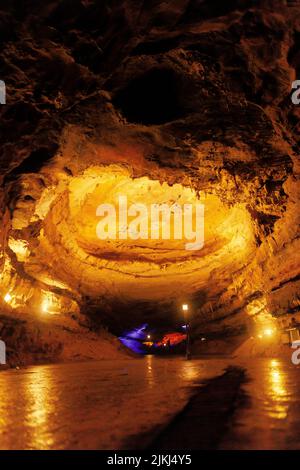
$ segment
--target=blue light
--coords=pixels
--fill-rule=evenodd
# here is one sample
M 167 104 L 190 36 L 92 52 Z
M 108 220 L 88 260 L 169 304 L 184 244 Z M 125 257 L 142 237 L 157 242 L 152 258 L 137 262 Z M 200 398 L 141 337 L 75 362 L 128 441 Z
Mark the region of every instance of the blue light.
M 140 341 L 124 337 L 119 337 L 120 342 L 125 346 L 134 352 L 138 354 L 145 354 L 145 348 L 143 344 Z
M 123 335 L 119 337 L 120 342 L 128 348 L 138 354 L 145 354 L 146 350 L 144 345 L 141 343 L 146 339 L 146 335 L 147 336 L 145 331 L 148 326 L 148 324 L 143 324 L 139 327 L 135 328 L 131 330 L 125 331 Z

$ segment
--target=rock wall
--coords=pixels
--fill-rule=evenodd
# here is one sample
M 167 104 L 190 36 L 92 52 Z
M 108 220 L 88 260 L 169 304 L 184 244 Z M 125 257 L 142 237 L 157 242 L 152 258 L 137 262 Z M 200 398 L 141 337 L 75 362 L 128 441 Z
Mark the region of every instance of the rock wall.
M 180 319 L 179 306 L 183 299 L 191 304 L 195 331 L 219 331 L 221 335 L 246 329 L 251 318 L 268 323 L 276 316 L 299 311 L 299 108 L 290 100 L 291 82 L 299 76 L 300 7 L 297 2 L 262 0 L 234 0 L 229 2 L 190 0 L 176 0 L 165 2 L 132 0 L 112 1 L 64 0 L 39 3 L 28 1 L 7 1 L 1 3 L 0 36 L 4 44 L 0 59 L 1 77 L 7 84 L 7 104 L 1 107 L 1 148 L 0 161 L 1 183 L 1 310 L 12 318 L 49 315 L 53 324 L 72 319 L 108 325 L 115 334 L 131 324 L 147 321 L 154 324 L 175 323 Z M 175 243 L 98 243 L 95 232 L 95 209 L 99 203 L 112 201 L 118 189 L 134 201 L 140 199 L 149 203 L 184 200 L 201 202 L 206 206 L 204 248 L 198 252 L 187 252 Z

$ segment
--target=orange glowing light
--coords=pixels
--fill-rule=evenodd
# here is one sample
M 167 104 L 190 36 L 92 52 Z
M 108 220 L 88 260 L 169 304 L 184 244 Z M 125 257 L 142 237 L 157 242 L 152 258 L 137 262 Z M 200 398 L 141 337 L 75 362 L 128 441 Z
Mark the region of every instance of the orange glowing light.
M 10 303 L 12 300 L 12 296 L 8 293 L 6 293 L 5 297 L 4 295 L 4 300 L 6 303 Z
M 59 300 L 53 293 L 49 292 L 44 292 L 44 297 L 41 305 L 41 309 L 43 313 L 50 314 L 59 314 L 60 304 Z
M 180 343 L 186 339 L 186 334 L 177 332 L 173 332 L 175 333 L 167 333 L 162 339 L 162 341 L 157 343 L 157 346 L 165 346 L 169 343 L 171 347 Z
M 46 313 L 48 312 L 48 304 L 45 300 L 42 306 L 42 311 Z
M 275 332 L 275 330 L 276 329 L 268 327 L 270 328 L 266 328 L 262 330 L 260 334 L 258 334 L 258 338 L 263 339 L 261 338 L 271 337 Z
M 28 242 L 24 241 L 26 240 L 16 239 L 10 237 L 8 243 L 9 246 L 12 251 L 16 254 L 18 261 L 24 262 L 28 257 L 30 255 L 30 251 L 28 247 Z
M 271 329 L 266 329 L 265 328 L 264 333 L 266 336 L 271 336 L 273 334 L 273 330 Z

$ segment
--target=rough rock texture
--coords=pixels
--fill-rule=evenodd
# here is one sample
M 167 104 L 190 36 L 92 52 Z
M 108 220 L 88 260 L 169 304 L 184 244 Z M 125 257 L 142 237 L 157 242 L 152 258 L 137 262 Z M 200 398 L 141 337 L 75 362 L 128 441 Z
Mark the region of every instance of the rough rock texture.
M 115 337 L 104 329 L 101 329 L 96 333 L 65 318 L 54 323 L 48 319 L 37 319 L 36 316 L 20 318 L 9 317 L 1 315 L 0 320 L 0 334 L 1 340 L 5 341 L 6 347 L 6 365 L 0 365 L 0 371 L 9 367 L 17 367 L 29 364 L 35 364 L 53 362 L 62 362 L 95 360 L 128 358 L 130 354 Z
M 2 311 L 13 317 L 48 314 L 55 325 L 57 317 L 108 325 L 115 334 L 131 324 L 145 322 L 170 325 L 179 321 L 179 307 L 183 299 L 192 305 L 195 332 L 216 331 L 224 335 L 242 332 L 251 317 L 269 323 L 273 315 L 298 312 L 300 303 L 299 290 L 299 124 L 300 108 L 292 104 L 290 98 L 291 82 L 300 76 L 300 6 L 297 1 L 263 0 L 206 1 L 202 0 L 144 1 L 138 0 L 49 0 L 45 2 L 3 0 L 1 4 L 0 35 L 3 44 L 0 61 L 1 77 L 7 84 L 7 105 L 1 107 L 1 277 Z M 205 244 L 203 250 L 188 252 L 174 242 L 159 241 L 103 243 L 96 236 L 96 207 L 102 202 L 112 202 L 118 193 L 126 194 L 132 202 L 202 201 L 205 205 Z

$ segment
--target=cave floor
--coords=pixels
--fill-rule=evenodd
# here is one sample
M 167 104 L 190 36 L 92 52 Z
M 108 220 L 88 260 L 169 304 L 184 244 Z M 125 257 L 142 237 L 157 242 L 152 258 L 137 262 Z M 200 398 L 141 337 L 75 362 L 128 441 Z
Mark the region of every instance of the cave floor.
M 163 437 L 167 443 L 171 433 L 182 432 L 182 427 L 189 417 L 189 433 L 194 434 L 198 432 L 199 448 L 205 448 L 197 422 L 192 422 L 194 415 L 201 422 L 203 435 L 212 436 L 207 448 L 236 449 L 300 449 L 300 380 L 299 367 L 281 359 L 259 359 L 215 358 L 186 361 L 181 358 L 160 358 L 149 356 L 141 359 L 32 366 L 25 369 L 3 371 L 0 375 L 0 449 L 133 449 L 150 448 Z M 208 431 L 213 427 L 219 430 L 218 436 Z

